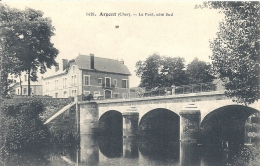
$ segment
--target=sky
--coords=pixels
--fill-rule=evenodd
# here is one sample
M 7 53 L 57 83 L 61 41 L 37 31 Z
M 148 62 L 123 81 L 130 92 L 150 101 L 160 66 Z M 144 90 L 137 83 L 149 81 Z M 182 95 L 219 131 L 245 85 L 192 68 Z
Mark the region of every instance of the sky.
M 98 2 L 82 0 L 52 1 L 28 0 L 26 1 L 2 0 L 2 3 L 5 3 L 11 7 L 22 9 L 28 7 L 45 12 L 43 16 L 52 18 L 52 24 L 55 28 L 55 35 L 51 39 L 55 46 L 60 52 L 56 60 L 59 62 L 62 59 L 72 59 L 80 54 L 87 55 L 91 53 L 98 57 L 113 59 L 124 60 L 125 64 L 129 69 L 132 75 L 130 78 L 130 87 L 138 86 L 140 82 L 140 78 L 136 77 L 135 70 L 135 65 L 138 60 L 144 61 L 150 55 L 157 53 L 163 56 L 180 57 L 184 57 L 187 65 L 196 57 L 200 60 L 210 62 L 209 56 L 212 54 L 209 44 L 215 38 L 219 23 L 223 19 L 223 15 L 212 9 L 195 9 L 195 5 L 202 4 L 202 1 L 175 1 L 171 2 L 161 1 L 157 1 L 150 2 L 144 1 L 134 2 L 104 1 Z M 101 16 L 102 13 L 116 13 L 116 16 Z M 97 16 L 90 16 L 93 12 Z M 123 13 L 127 16 L 118 16 Z M 130 16 L 126 15 L 130 12 Z M 163 14 L 165 16 L 158 16 Z

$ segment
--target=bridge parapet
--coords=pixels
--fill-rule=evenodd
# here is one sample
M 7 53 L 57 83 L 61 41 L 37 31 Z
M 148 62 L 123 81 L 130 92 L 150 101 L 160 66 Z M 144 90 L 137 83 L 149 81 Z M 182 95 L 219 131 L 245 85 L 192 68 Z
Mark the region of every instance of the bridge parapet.
M 199 84 L 193 84 L 178 86 L 173 86 L 172 93 L 173 94 L 181 94 L 194 93 L 209 92 L 213 91 L 217 91 L 217 85 L 213 83 L 201 83 Z
M 224 94 L 224 91 L 212 91 L 210 92 L 193 93 L 183 94 L 174 95 L 162 96 L 149 97 L 139 98 L 121 99 L 113 99 L 99 100 L 95 100 L 95 102 L 102 105 L 102 104 L 106 104 L 113 103 L 113 104 L 118 103 L 122 103 L 137 102 L 154 101 L 166 100 L 168 99 L 173 100 L 184 99 L 196 97 L 196 98 L 201 97 L 207 97 L 209 101 L 210 100 L 216 100 L 217 97 L 222 97 L 226 98 Z M 89 103 L 89 101 L 80 101 L 79 104 Z

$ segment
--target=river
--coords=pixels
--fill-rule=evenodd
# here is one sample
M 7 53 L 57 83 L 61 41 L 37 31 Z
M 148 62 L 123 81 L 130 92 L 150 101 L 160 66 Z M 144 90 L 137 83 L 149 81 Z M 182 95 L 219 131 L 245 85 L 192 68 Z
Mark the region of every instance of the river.
M 60 144 L 46 148 L 42 147 L 43 151 L 39 149 L 39 153 L 24 153 L 24 152 L 2 155 L 1 160 L 2 165 L 9 166 L 15 166 L 19 165 L 30 166 L 49 166 L 71 165 L 102 166 L 131 166 L 135 165 L 146 166 L 166 166 L 170 165 L 175 166 L 210 166 L 233 165 L 233 157 L 237 154 L 238 150 L 215 148 L 218 146 L 213 145 L 207 146 L 203 145 L 199 145 L 196 143 L 185 143 L 173 142 L 172 139 L 167 139 L 164 137 L 154 137 L 132 138 L 126 138 L 111 136 L 96 136 L 86 135 L 81 137 L 80 143 L 72 143 Z

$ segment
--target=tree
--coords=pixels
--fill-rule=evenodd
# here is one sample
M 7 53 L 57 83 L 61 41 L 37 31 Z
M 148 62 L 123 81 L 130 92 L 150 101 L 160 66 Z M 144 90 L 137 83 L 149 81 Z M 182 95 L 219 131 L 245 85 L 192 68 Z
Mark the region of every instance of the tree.
M 150 55 L 145 61 L 138 61 L 136 64 L 136 69 L 135 71 L 137 76 L 140 77 L 141 77 L 141 82 L 139 86 L 153 87 L 158 86 L 160 82 L 160 78 L 159 73 L 162 61 L 160 55 L 156 54 L 152 54 L 154 55 Z
M 153 88 L 159 86 L 171 86 L 172 84 L 177 85 L 186 84 L 187 80 L 185 75 L 185 71 L 184 58 L 176 57 L 161 56 L 157 54 L 153 54 L 148 57 L 145 61 L 138 61 L 136 64 L 136 69 L 135 71 L 137 76 L 141 78 L 141 82 L 139 86 L 142 87 L 142 86 L 149 87 Z
M 187 77 L 185 73 L 185 64 L 184 66 L 185 59 L 180 57 L 169 57 L 165 56 L 164 58 L 163 56 L 162 68 L 160 72 L 161 74 L 162 80 L 164 80 L 161 84 L 168 87 L 172 85 L 178 86 L 179 85 L 184 85 L 188 83 Z
M 28 95 L 31 95 L 30 88 L 30 81 L 37 81 L 37 74 L 39 69 L 42 74 L 46 72 L 46 69 L 52 66 L 57 64 L 55 59 L 59 52 L 54 46 L 50 40 L 54 33 L 55 28 L 52 26 L 51 19 L 43 17 L 43 12 L 39 11 L 29 8 L 22 10 L 14 9 L 4 5 L 0 5 L 0 30 L 2 53 L 5 58 L 7 66 L 10 66 L 11 70 L 9 71 L 11 74 L 20 75 L 21 72 L 25 71 L 28 75 Z
M 211 81 L 215 78 L 210 74 L 210 68 L 211 68 L 210 64 L 207 64 L 207 63 L 203 61 L 199 61 L 198 58 L 194 58 L 194 60 L 190 63 L 187 66 L 187 68 L 186 73 L 189 79 L 189 84 L 195 84 L 202 83 L 213 82 Z
M 46 146 L 49 142 L 50 134 L 47 126 L 43 124 L 43 122 L 39 115 L 44 111 L 44 107 L 40 100 L 32 99 L 22 103 L 17 104 L 1 105 L 2 114 L 1 119 L 0 132 L 1 130 L 0 141 L 1 149 L 5 149 L 7 151 L 11 150 L 34 151 L 39 151 L 39 147 L 41 148 Z
M 213 54 L 211 58 L 212 60 L 213 70 L 224 83 L 226 91 L 226 95 L 234 99 L 234 101 L 247 105 L 256 101 L 259 99 L 259 48 L 260 44 L 259 42 L 260 38 L 259 34 L 260 28 L 260 7 L 259 2 L 245 2 L 241 1 L 237 2 L 226 2 L 222 1 L 220 2 L 210 2 L 203 4 L 207 7 L 210 8 L 218 9 L 225 14 L 225 20 L 220 23 L 216 39 L 210 43 Z

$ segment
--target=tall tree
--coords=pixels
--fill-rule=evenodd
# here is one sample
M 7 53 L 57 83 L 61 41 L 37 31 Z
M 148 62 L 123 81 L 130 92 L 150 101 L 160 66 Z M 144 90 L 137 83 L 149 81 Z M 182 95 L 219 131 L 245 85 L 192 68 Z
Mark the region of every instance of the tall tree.
M 148 57 L 145 61 L 138 61 L 136 64 L 136 75 L 141 78 L 141 82 L 139 86 L 147 86 L 152 88 L 158 86 L 164 86 L 179 85 L 186 84 L 187 80 L 185 75 L 185 71 L 184 58 L 176 57 L 163 56 L 163 57 L 157 54 L 153 54 Z
M 214 75 L 213 77 L 210 73 L 210 70 L 211 66 L 205 62 L 203 61 L 199 61 L 198 58 L 194 58 L 194 60 L 190 63 L 187 66 L 187 68 L 186 73 L 189 79 L 189 84 L 205 83 L 210 82 L 214 79 Z
M 219 75 L 219 76 L 224 82 L 227 96 L 233 98 L 236 102 L 245 104 L 246 105 L 254 102 L 259 99 L 259 50 L 260 42 L 259 44 L 260 36 L 259 37 L 260 29 L 260 6 L 258 1 L 252 2 L 248 1 L 230 2 L 220 1 L 218 2 L 209 2 L 204 4 L 206 7 L 218 9 L 225 14 L 225 20 L 220 23 L 216 39 L 210 43 L 213 53 L 212 58 L 213 69 L 214 73 Z
M 169 57 L 165 56 L 164 58 L 163 56 L 162 68 L 160 72 L 163 79 L 161 80 L 164 80 L 161 84 L 165 86 L 168 86 L 175 85 L 175 86 L 187 84 L 188 82 L 187 77 L 185 73 L 185 64 L 184 66 L 185 59 L 180 57 Z
M 138 61 L 136 64 L 136 69 L 135 71 L 137 76 L 141 78 L 141 82 L 139 86 L 152 87 L 158 86 L 160 82 L 160 78 L 159 73 L 162 61 L 161 56 L 157 54 L 152 54 L 154 55 L 150 55 L 145 61 Z
M 45 73 L 47 68 L 49 68 L 54 65 L 56 65 L 55 59 L 59 52 L 50 41 L 52 36 L 54 35 L 55 28 L 52 26 L 51 19 L 43 17 L 43 12 L 28 8 L 24 10 L 20 10 L 11 8 L 7 6 L 2 5 L 0 8 L 0 33 L 3 51 L 2 52 L 6 58 L 8 64 L 10 60 L 12 63 L 16 62 L 16 65 L 10 64 L 12 67 L 11 73 L 18 74 L 24 71 L 28 74 L 28 95 L 31 95 L 30 81 L 37 81 L 37 73 L 39 69 L 41 73 Z

